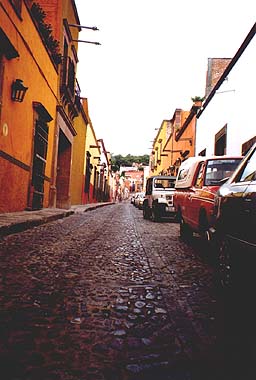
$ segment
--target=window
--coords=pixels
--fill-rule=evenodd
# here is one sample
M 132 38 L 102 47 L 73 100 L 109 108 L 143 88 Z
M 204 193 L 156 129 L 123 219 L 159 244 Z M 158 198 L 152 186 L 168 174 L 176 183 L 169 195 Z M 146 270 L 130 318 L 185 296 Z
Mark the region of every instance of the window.
M 219 156 L 221 155 L 225 155 L 226 153 L 226 145 L 227 129 L 227 125 L 225 125 L 215 136 L 215 149 L 214 153 Z
M 91 155 L 88 150 L 86 153 L 86 167 L 85 178 L 84 191 L 85 193 L 89 193 L 90 185 L 90 181 L 92 170 L 92 166 L 90 160 Z
M 231 175 L 234 171 L 238 165 L 240 163 L 241 159 L 221 159 L 217 160 L 209 160 L 207 164 L 205 180 L 205 185 L 208 186 L 220 185 L 222 180 L 231 176 Z
M 155 179 L 154 184 L 154 188 L 162 189 L 169 188 L 174 188 L 175 186 L 175 178 L 171 179 L 163 178 L 164 179 L 159 178 L 157 179 Z
M 63 56 L 62 70 L 61 81 L 62 85 L 66 85 L 67 83 L 67 71 L 68 53 L 68 45 L 66 39 L 64 39 Z
M 19 56 L 19 54 L 1 27 L 0 29 L 0 55 L 4 54 L 7 59 L 9 60 L 15 58 Z
M 68 43 L 66 39 L 64 39 L 63 55 L 63 59 L 61 77 L 61 90 L 64 94 L 65 93 L 67 89 L 69 94 L 68 96 L 74 98 L 75 94 L 75 66 L 74 62 L 71 57 L 68 56 Z
M 206 156 L 206 149 L 204 149 L 197 155 L 202 156 Z
M 71 58 L 69 56 L 68 69 L 68 89 L 69 89 L 72 96 L 73 97 L 75 93 L 75 66 Z
M 21 14 L 21 10 L 22 0 L 9 0 L 14 9 L 18 16 L 22 15 Z
M 184 180 L 186 179 L 189 172 L 189 168 L 185 167 L 182 169 L 180 169 L 178 177 L 178 180 Z
M 254 137 L 242 144 L 242 155 L 244 156 L 248 153 L 250 149 L 256 142 L 256 136 L 254 136 Z
M 203 183 L 203 177 L 204 167 L 204 163 L 203 161 L 200 165 L 198 175 L 196 180 L 195 187 L 200 188 L 202 187 Z

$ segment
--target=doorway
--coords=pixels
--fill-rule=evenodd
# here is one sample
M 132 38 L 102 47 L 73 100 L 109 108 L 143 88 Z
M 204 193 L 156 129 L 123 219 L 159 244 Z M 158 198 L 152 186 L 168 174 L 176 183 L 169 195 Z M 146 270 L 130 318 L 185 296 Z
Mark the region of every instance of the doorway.
M 70 176 L 71 158 L 72 148 L 71 144 L 60 128 L 59 137 L 58 151 L 57 166 L 56 191 L 57 191 L 56 200 L 56 208 L 70 208 L 70 195 L 69 191 L 70 187 Z

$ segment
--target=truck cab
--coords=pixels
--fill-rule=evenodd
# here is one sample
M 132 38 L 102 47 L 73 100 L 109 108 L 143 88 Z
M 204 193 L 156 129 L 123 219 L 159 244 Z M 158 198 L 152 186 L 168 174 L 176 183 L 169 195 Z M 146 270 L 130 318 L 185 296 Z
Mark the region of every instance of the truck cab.
M 207 240 L 211 239 L 210 228 L 212 227 L 214 220 L 213 216 L 215 195 L 220 186 L 227 180 L 236 168 L 242 159 L 242 156 L 235 157 L 227 156 L 213 156 L 209 157 L 201 156 L 198 156 L 189 158 L 182 163 L 179 169 L 175 185 L 174 202 L 174 206 L 177 213 L 177 218 L 180 224 L 180 237 L 184 240 L 189 240 L 192 236 L 194 232 L 199 234 Z

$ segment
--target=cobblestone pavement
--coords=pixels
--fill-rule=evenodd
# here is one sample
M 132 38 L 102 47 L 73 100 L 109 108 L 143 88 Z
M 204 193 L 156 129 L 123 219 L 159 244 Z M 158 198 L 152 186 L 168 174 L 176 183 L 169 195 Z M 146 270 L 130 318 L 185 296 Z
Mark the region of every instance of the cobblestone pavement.
M 196 240 L 191 248 L 178 239 L 178 224 L 170 221 L 159 223 L 143 220 L 142 212 L 130 204 L 123 202 L 82 214 L 77 214 L 16 234 L 4 237 L 0 242 L 1 277 L 0 282 L 0 339 L 1 379 L 6 380 L 212 380 L 252 380 L 253 361 L 248 352 L 247 336 L 255 332 L 245 324 L 244 314 L 253 315 L 251 310 L 239 308 L 238 299 L 227 302 L 219 293 L 214 280 L 214 266 L 200 250 Z M 241 305 L 248 308 L 248 304 Z

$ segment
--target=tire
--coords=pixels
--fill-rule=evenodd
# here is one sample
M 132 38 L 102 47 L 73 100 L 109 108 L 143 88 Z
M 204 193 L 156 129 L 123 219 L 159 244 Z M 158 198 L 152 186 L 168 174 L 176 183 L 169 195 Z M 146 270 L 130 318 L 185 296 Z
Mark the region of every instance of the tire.
M 199 225 L 199 229 L 201 238 L 206 242 L 206 243 L 210 241 L 209 224 L 206 216 L 204 211 L 202 211 L 200 216 Z
M 144 204 L 143 207 L 143 218 L 146 219 L 150 219 L 150 210 L 147 204 Z
M 191 241 L 193 234 L 192 230 L 190 228 L 185 222 L 181 214 L 180 215 L 179 219 L 180 225 L 180 237 L 184 242 L 188 242 Z
M 227 290 L 231 290 L 234 286 L 235 282 L 235 263 L 234 256 L 233 256 L 230 244 L 226 238 L 222 238 L 220 241 L 218 249 L 218 277 L 219 283 L 222 289 Z
M 152 221 L 155 222 L 159 222 L 160 220 L 160 215 L 158 207 L 154 206 L 152 208 Z
M 200 217 L 199 226 L 199 231 L 201 239 L 202 247 L 202 248 L 206 255 L 210 257 L 213 255 L 214 245 L 212 241 L 212 237 L 209 228 L 210 228 L 209 225 L 207 218 L 204 212 L 203 212 Z

